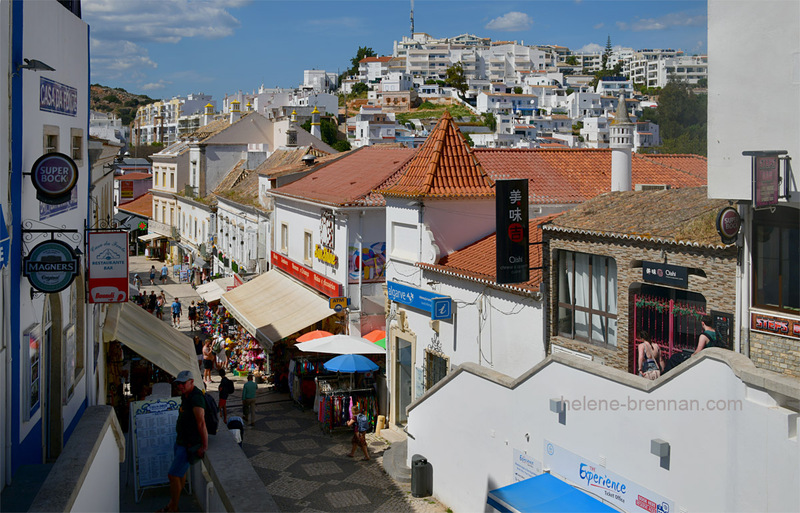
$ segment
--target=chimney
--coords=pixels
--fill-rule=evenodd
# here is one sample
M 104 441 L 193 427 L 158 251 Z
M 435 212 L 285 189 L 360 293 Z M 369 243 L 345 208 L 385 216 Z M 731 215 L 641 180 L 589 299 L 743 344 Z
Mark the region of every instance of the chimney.
M 214 112 L 214 106 L 209 102 L 205 107 L 204 113 L 202 119 L 202 125 L 205 126 L 209 124 L 213 120 Z
M 231 102 L 230 115 L 230 125 L 237 121 L 241 118 L 240 102 L 238 100 L 234 100 Z
M 296 147 L 297 145 L 296 115 L 296 111 L 293 109 L 291 116 L 289 126 L 287 130 L 287 136 L 286 147 Z
M 321 140 L 320 112 L 318 110 L 316 105 L 312 111 L 311 128 L 311 135 Z
M 633 124 L 628 115 L 624 92 L 619 96 L 619 105 L 614 119 L 609 128 L 610 146 L 612 154 L 611 171 L 611 191 L 630 191 L 632 183 L 632 172 Z

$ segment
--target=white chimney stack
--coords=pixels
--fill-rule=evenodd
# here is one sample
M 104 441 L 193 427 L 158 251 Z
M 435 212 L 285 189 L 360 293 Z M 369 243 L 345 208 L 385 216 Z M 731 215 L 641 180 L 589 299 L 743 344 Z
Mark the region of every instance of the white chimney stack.
M 321 140 L 320 112 L 318 110 L 316 105 L 311 114 L 312 115 L 311 122 L 311 132 L 310 130 L 311 135 Z
M 619 96 L 619 104 L 616 115 L 609 128 L 610 146 L 612 151 L 611 174 L 611 191 L 630 191 L 632 186 L 632 160 L 633 138 L 633 124 L 628 115 L 624 92 Z

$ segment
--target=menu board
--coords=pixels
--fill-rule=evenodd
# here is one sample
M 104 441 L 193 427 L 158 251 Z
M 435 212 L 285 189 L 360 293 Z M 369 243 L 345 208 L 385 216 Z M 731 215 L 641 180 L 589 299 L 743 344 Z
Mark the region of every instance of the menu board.
M 138 490 L 144 487 L 168 484 L 167 473 L 172 462 L 176 435 L 175 429 L 180 405 L 180 397 L 173 397 L 150 400 L 131 402 L 131 440 L 133 451 L 133 463 L 138 503 Z

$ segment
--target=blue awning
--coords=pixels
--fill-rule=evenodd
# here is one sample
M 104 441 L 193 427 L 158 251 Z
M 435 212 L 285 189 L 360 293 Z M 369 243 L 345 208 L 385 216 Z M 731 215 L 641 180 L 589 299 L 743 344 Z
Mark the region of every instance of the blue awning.
M 603 513 L 618 513 L 617 510 L 549 474 L 545 473 L 489 492 L 487 502 L 491 506 L 502 513 L 532 513 L 541 512 L 564 513 L 580 512 Z

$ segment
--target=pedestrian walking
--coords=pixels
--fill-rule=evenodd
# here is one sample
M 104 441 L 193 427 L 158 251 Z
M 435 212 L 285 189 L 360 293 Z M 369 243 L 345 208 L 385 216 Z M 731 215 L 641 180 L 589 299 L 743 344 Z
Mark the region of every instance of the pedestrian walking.
M 182 306 L 180 302 L 178 297 L 176 297 L 173 302 L 171 306 L 172 312 L 172 321 L 174 328 L 180 328 L 180 320 L 182 313 Z
M 177 512 L 181 492 L 185 485 L 186 475 L 190 465 L 200 460 L 208 449 L 208 434 L 205 422 L 205 398 L 202 392 L 195 387 L 191 371 L 185 370 L 180 372 L 175 380 L 176 385 L 181 396 L 181 404 L 176 425 L 176 440 L 174 446 L 173 462 L 168 471 L 168 476 L 170 487 L 170 501 L 168 505 L 158 510 L 158 512 Z
M 367 462 L 370 458 L 365 437 L 369 427 L 369 422 L 367 418 L 363 413 L 358 405 L 353 406 L 353 417 L 347 421 L 346 426 L 353 426 L 354 433 L 351 440 L 352 446 L 351 452 L 348 455 L 348 457 L 354 457 L 356 451 L 359 446 L 363 450 L 364 456 L 363 460 Z
M 221 409 L 223 417 L 223 422 L 227 425 L 228 421 L 226 403 L 229 396 L 235 392 L 235 388 L 233 383 L 230 379 L 226 377 L 226 373 L 225 369 L 220 369 L 218 373 L 221 378 L 220 384 L 218 389 L 219 391 L 219 408 Z
M 166 283 L 167 281 L 168 273 L 169 271 L 167 266 L 166 263 L 162 266 L 161 271 L 161 280 L 162 284 Z
M 151 292 L 148 298 L 147 305 L 147 310 L 150 314 L 154 313 L 157 305 L 157 299 L 156 295 L 154 291 L 151 291 Z
M 188 317 L 190 321 L 190 328 L 193 332 L 196 328 L 197 320 L 197 308 L 194 299 L 188 309 Z
M 140 290 L 142 286 L 142 282 L 141 279 L 138 274 L 135 274 L 133 279 L 133 283 L 135 288 Z
M 213 382 L 211 375 L 211 371 L 214 366 L 214 355 L 212 349 L 211 338 L 205 340 L 202 350 L 203 366 L 203 377 L 205 382 Z
M 163 320 L 163 310 L 166 303 L 166 299 L 163 290 L 157 299 L 156 310 L 156 314 L 159 320 Z
M 150 271 L 149 273 L 150 285 L 153 286 L 155 285 L 156 270 L 154 265 L 151 265 Z
M 248 374 L 246 383 L 244 384 L 242 393 L 243 415 L 249 426 L 254 426 L 255 418 L 255 406 L 257 385 L 253 380 L 253 374 Z

